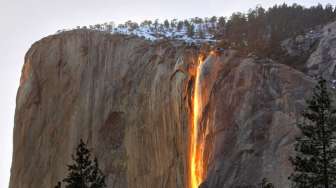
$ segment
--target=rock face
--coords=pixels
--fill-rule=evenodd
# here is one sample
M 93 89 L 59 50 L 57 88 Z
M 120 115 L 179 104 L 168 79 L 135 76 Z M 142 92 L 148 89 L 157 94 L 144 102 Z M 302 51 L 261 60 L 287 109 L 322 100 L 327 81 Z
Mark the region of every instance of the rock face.
M 289 156 L 292 152 L 292 144 L 297 133 L 294 123 L 299 116 L 304 106 L 304 95 L 309 93 L 308 89 L 312 86 L 312 81 L 302 73 L 296 71 L 284 65 L 272 63 L 259 63 L 251 59 L 244 59 L 239 63 L 232 61 L 226 64 L 220 73 L 217 81 L 214 87 L 204 114 L 202 127 L 206 127 L 205 133 L 207 150 L 206 156 L 208 167 L 208 177 L 205 184 L 211 188 L 256 186 L 259 181 L 264 177 L 268 178 L 276 187 L 290 187 L 287 178 L 291 172 L 291 166 L 288 160 Z
M 184 187 L 186 176 L 187 135 L 189 112 L 188 93 L 189 81 L 191 77 L 188 72 L 197 54 L 194 50 L 181 47 L 174 47 L 168 43 L 164 43 L 154 45 L 141 39 L 86 31 L 73 31 L 60 35 L 48 37 L 34 44 L 27 54 L 25 60 L 20 87 L 18 91 L 14 133 L 14 145 L 13 162 L 11 172 L 10 188 L 25 188 L 52 187 L 66 175 L 66 165 L 70 163 L 71 156 L 80 139 L 84 139 L 92 149 L 107 177 L 108 187 Z
M 306 61 L 306 66 L 309 71 L 310 76 L 311 75 L 322 75 L 326 78 L 330 80 L 336 79 L 336 26 L 336 22 L 333 22 L 323 27 L 321 31 L 322 35 L 317 47 L 317 48 L 310 56 L 307 62 Z
M 188 146 L 191 112 L 192 114 L 192 95 L 198 52 L 195 48 L 168 41 L 153 43 L 137 38 L 79 30 L 48 37 L 34 44 L 26 56 L 17 97 L 17 104 L 15 118 L 13 162 L 11 172 L 10 188 L 39 188 L 52 187 L 66 175 L 66 166 L 71 160 L 71 155 L 80 138 L 84 139 L 100 162 L 101 167 L 107 178 L 108 187 L 119 188 L 185 188 L 188 184 Z M 207 70 L 202 70 L 203 78 L 211 81 L 210 85 L 203 85 L 206 90 L 206 102 L 203 107 L 201 133 L 206 140 L 204 158 L 206 162 L 207 175 L 203 187 L 222 188 L 256 185 L 265 176 L 278 187 L 288 187 L 287 178 L 291 171 L 288 158 L 292 151 L 293 138 L 297 133 L 294 123 L 299 117 L 304 105 L 304 97 L 308 95 L 314 81 L 301 72 L 287 66 L 270 61 L 239 57 L 232 51 L 208 57 Z
M 313 77 L 321 75 L 328 80 L 335 80 L 336 78 L 336 22 L 332 22 L 324 26 L 315 27 L 317 28 L 311 30 L 306 34 L 297 36 L 293 38 L 288 39 L 282 42 L 282 47 L 288 56 L 287 64 L 288 64 L 309 75 Z

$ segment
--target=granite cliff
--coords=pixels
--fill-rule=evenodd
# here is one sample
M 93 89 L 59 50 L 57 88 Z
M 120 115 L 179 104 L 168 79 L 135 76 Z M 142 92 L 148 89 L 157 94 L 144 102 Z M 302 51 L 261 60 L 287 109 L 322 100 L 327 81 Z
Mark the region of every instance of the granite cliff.
M 271 60 L 240 56 L 233 50 L 215 53 L 189 46 L 179 42 L 169 41 L 151 42 L 135 37 L 84 30 L 75 30 L 44 38 L 33 45 L 26 55 L 18 92 L 15 119 L 13 160 L 11 172 L 10 188 L 28 188 L 51 187 L 64 176 L 73 151 L 80 139 L 84 139 L 100 162 L 103 171 L 106 175 L 108 187 L 119 188 L 184 188 L 190 186 L 189 161 L 190 134 L 196 69 L 200 53 L 205 55 L 203 68 L 200 74 L 203 101 L 201 110 L 199 138 L 204 144 L 202 155 L 204 174 L 202 187 L 217 188 L 238 187 L 255 185 L 265 176 L 278 187 L 287 187 L 289 183 L 287 177 L 292 170 L 287 159 L 292 152 L 292 145 L 295 136 L 298 132 L 294 124 L 305 105 L 304 98 L 310 94 L 310 90 L 314 83 L 310 73 Z M 328 49 L 329 54 L 334 55 L 331 48 L 325 48 L 325 43 L 334 44 L 335 35 L 326 34 L 313 52 L 306 65 L 311 67 L 314 57 Z

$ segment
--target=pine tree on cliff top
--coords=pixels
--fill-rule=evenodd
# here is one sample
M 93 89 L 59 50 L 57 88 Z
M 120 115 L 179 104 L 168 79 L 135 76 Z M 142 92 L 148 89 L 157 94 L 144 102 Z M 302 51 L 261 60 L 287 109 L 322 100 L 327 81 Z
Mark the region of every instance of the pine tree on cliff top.
M 72 165 L 68 165 L 68 173 L 67 177 L 63 179 L 63 181 L 66 185 L 64 186 L 67 188 L 102 188 L 106 187 L 105 181 L 105 177 L 99 168 L 97 159 L 91 160 L 91 155 L 85 144 L 81 139 L 80 142 L 76 149 L 76 151 L 75 155 L 71 155 L 74 162 Z M 61 183 L 59 181 L 57 185 L 55 188 L 59 188 L 61 187 Z
M 296 155 L 289 159 L 294 167 L 294 171 L 289 178 L 292 182 L 294 188 L 336 188 L 336 117 L 336 112 L 332 106 L 332 101 L 328 92 L 326 80 L 320 78 L 317 85 L 314 90 L 312 98 L 307 101 L 308 106 L 303 115 L 304 120 L 297 125 L 301 131 L 301 136 L 296 139 L 295 149 Z

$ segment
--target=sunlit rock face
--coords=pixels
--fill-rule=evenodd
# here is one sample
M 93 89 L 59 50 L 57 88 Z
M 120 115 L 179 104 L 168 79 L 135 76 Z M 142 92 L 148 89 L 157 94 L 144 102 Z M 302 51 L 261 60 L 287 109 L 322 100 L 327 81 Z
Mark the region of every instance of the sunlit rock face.
M 67 174 L 66 165 L 71 162 L 71 154 L 81 138 L 86 142 L 100 162 L 101 168 L 106 175 L 108 187 L 119 188 L 190 188 L 190 146 L 189 142 L 193 110 L 193 96 L 199 51 L 194 47 L 187 47 L 183 44 L 171 41 L 151 42 L 135 37 L 77 30 L 48 37 L 34 44 L 26 56 L 17 97 L 14 134 L 14 149 L 11 173 L 10 188 L 39 188 L 52 187 Z M 313 82 L 309 77 L 293 68 L 269 60 L 240 57 L 232 50 L 225 50 L 219 53 L 208 53 L 199 72 L 201 102 L 200 106 L 198 138 L 203 139 L 202 163 L 204 168 L 203 187 L 214 188 L 224 188 L 255 185 L 266 177 L 278 187 L 287 187 L 288 183 L 287 178 L 292 170 L 288 160 L 297 130 L 294 124 L 304 107 L 304 97 L 309 95 Z
M 13 162 L 11 172 L 10 188 L 39 188 L 54 187 L 58 181 L 65 177 L 67 169 L 66 165 L 71 162 L 71 156 L 81 137 L 86 142 L 100 162 L 101 167 L 106 176 L 108 187 L 121 188 L 127 187 L 131 188 L 168 187 L 184 188 L 186 183 L 186 176 L 187 136 L 189 116 L 189 92 L 192 88 L 191 79 L 192 65 L 199 55 L 195 51 L 182 45 L 165 42 L 153 44 L 138 38 L 106 34 L 100 32 L 75 31 L 45 38 L 33 45 L 26 56 L 17 98 L 17 102 L 15 118 Z
M 190 138 L 189 143 L 190 147 L 189 158 L 189 176 L 190 188 L 197 188 L 204 180 L 205 176 L 207 172 L 206 160 L 204 157 L 204 152 L 206 149 L 205 141 L 206 129 L 207 125 L 202 124 L 203 115 L 206 108 L 205 108 L 208 103 L 209 97 L 212 91 L 213 86 L 215 83 L 218 76 L 218 72 L 222 69 L 224 65 L 234 57 L 236 51 L 228 50 L 221 55 L 220 55 L 214 51 L 211 51 L 205 60 L 200 54 L 194 83 L 193 101 L 192 106 L 193 112 L 192 117 L 191 128 L 189 132 Z

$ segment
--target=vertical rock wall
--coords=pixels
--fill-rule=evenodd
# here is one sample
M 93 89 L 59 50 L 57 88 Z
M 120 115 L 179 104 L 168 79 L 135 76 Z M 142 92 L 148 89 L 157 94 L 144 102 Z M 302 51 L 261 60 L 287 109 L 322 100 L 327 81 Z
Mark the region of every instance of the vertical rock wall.
M 295 126 L 295 122 L 299 119 L 302 111 L 305 105 L 304 98 L 309 95 L 313 82 L 310 78 L 299 72 L 289 67 L 269 61 L 258 61 L 254 59 L 242 59 L 236 58 L 225 63 L 222 69 L 218 74 L 217 80 L 213 88 L 207 105 L 205 108 L 202 122 L 203 132 L 206 139 L 206 149 L 204 157 L 207 162 L 207 178 L 202 186 L 210 188 L 221 188 L 256 187 L 259 182 L 264 178 L 268 178 L 276 187 L 289 187 L 289 183 L 287 179 L 292 170 L 288 157 L 292 154 L 294 139 L 298 132 Z
M 176 47 L 167 42 L 153 44 L 137 38 L 85 31 L 72 31 L 59 35 L 47 37 L 33 45 L 26 56 L 20 86 L 18 91 L 14 133 L 14 145 L 13 162 L 11 172 L 10 188 L 25 188 L 52 187 L 66 175 L 66 165 L 70 163 L 74 149 L 81 138 L 86 142 L 100 162 L 103 171 L 107 176 L 108 187 L 121 188 L 139 188 L 160 187 L 183 188 L 186 182 L 186 160 L 189 105 L 188 89 L 191 78 L 188 72 L 197 54 L 192 49 L 188 49 L 181 45 Z
M 179 43 L 169 41 L 152 43 L 139 38 L 77 30 L 45 38 L 33 45 L 26 55 L 17 100 L 15 119 L 13 160 L 11 172 L 10 188 L 39 188 L 52 187 L 66 175 L 66 166 L 71 160 L 71 154 L 81 138 L 86 142 L 100 162 L 102 169 L 106 175 L 108 187 L 119 188 L 184 188 L 187 184 L 189 123 L 192 110 L 192 96 L 194 84 L 195 64 L 198 57 L 197 50 Z M 263 177 L 269 178 L 277 187 L 288 187 L 287 177 L 292 170 L 288 160 L 297 130 L 294 125 L 304 107 L 304 98 L 309 95 L 313 80 L 295 69 L 267 60 L 238 57 L 234 51 L 226 51 L 221 54 L 212 54 L 205 62 L 201 77 L 203 81 L 202 91 L 201 138 L 205 140 L 204 151 L 206 178 L 201 187 L 222 188 L 256 185 Z

